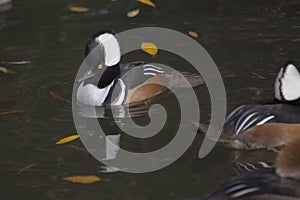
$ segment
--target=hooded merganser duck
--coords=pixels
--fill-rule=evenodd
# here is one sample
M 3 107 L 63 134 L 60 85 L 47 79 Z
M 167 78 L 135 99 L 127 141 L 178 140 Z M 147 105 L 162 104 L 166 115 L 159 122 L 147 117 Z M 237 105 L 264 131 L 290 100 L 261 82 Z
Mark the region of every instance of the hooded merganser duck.
M 226 117 L 222 133 L 220 139 L 221 142 L 229 142 L 229 145 L 235 148 L 244 148 L 248 149 L 280 146 L 291 140 L 296 136 L 300 129 L 300 125 L 296 125 L 300 122 L 300 75 L 295 61 L 290 60 L 280 70 L 275 81 L 274 87 L 275 91 L 275 98 L 271 101 L 263 101 L 252 104 L 240 106 L 232 112 Z
M 220 188 L 204 197 L 203 200 L 215 200 L 244 199 L 263 200 L 276 199 L 280 200 L 287 199 L 300 199 L 300 139 L 299 136 L 296 140 L 290 143 L 281 151 L 277 157 L 276 166 L 275 168 L 270 168 L 268 167 L 264 169 L 252 172 L 242 177 L 235 178 L 223 184 Z
M 168 72 L 161 67 L 139 61 L 126 64 L 120 64 L 121 56 L 120 46 L 115 34 L 111 31 L 103 31 L 95 34 L 88 40 L 85 50 L 86 64 L 86 71 L 83 76 L 78 79 L 79 83 L 80 83 L 77 92 L 77 100 L 81 103 L 88 105 L 98 106 L 109 105 L 115 105 L 130 104 L 144 101 L 164 92 L 169 87 L 188 87 L 188 86 L 183 78 L 177 74 Z M 192 87 L 197 86 L 204 82 L 199 75 L 194 75 L 185 73 L 185 77 Z

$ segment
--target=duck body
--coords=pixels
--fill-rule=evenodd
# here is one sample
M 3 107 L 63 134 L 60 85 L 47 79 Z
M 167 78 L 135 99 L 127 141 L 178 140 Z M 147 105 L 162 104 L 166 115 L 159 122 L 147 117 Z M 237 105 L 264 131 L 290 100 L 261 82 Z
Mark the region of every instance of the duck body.
M 288 142 L 287 146 L 281 151 L 277 157 L 275 166 L 253 171 L 241 177 L 237 177 L 230 180 L 226 182 L 213 192 L 205 196 L 202 200 L 222 200 L 237 199 L 244 200 L 242 199 L 261 200 L 277 199 L 280 200 L 289 200 L 300 199 L 300 138 L 299 136 L 290 142 Z
M 280 69 L 274 84 L 275 95 L 274 100 L 268 101 L 261 101 L 256 103 L 240 106 L 233 111 L 226 117 L 222 133 L 219 140 L 220 142 L 224 142 L 231 147 L 241 149 L 253 149 L 270 147 L 281 146 L 292 140 L 298 133 L 300 136 L 300 128 L 298 124 L 300 124 L 300 89 L 298 90 L 300 83 L 300 77 L 299 72 L 294 61 L 288 61 L 285 66 Z
M 228 181 L 222 185 L 215 191 L 205 196 L 202 200 L 228 200 L 237 199 L 241 200 L 245 199 L 250 200 L 271 200 L 276 199 L 280 200 L 289 199 L 300 199 L 300 181 L 293 179 L 283 178 L 275 173 L 275 168 L 271 169 L 266 169 L 259 171 L 250 173 L 242 177 L 237 177 L 232 179 Z
M 186 74 L 187 83 L 182 77 L 175 73 L 169 72 L 161 67 L 140 61 L 124 64 L 120 63 L 121 56 L 119 44 L 114 34 L 108 30 L 103 32 L 100 32 L 92 36 L 87 43 L 86 48 L 86 58 L 91 58 L 92 61 L 87 62 L 86 71 L 82 78 L 79 78 L 79 84 L 77 92 L 77 100 L 81 103 L 96 106 L 117 105 L 137 103 L 151 98 L 165 91 L 169 88 L 178 87 L 187 87 L 200 85 L 203 81 L 199 75 Z

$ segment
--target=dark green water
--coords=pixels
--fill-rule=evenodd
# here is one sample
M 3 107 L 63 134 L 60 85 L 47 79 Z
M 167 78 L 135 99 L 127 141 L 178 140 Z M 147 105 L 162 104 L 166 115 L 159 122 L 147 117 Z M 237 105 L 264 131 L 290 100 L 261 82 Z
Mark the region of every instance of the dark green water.
M 156 9 L 139 4 L 133 0 L 105 1 L 87 1 L 13 0 L 11 9 L 0 13 L 0 61 L 14 61 L 27 60 L 32 62 L 26 65 L 12 65 L 5 63 L 0 64 L 10 70 L 8 74 L 0 73 L 0 109 L 21 110 L 25 112 L 0 115 L 0 194 L 3 199 L 134 199 L 142 200 L 157 199 L 182 199 L 200 197 L 230 177 L 237 175 L 232 163 L 242 153 L 218 146 L 204 159 L 199 159 L 197 155 L 203 138 L 199 135 L 189 150 L 176 162 L 160 171 L 142 174 L 130 174 L 121 172 L 109 173 L 101 173 L 102 164 L 91 156 L 69 146 L 83 147 L 79 139 L 68 145 L 56 145 L 55 142 L 61 138 L 77 133 L 73 122 L 71 104 L 54 99 L 49 95 L 49 91 L 54 91 L 66 99 L 71 100 L 74 78 L 83 58 L 84 44 L 90 35 L 102 29 L 111 29 L 118 32 L 133 28 L 148 26 L 166 27 L 184 33 L 191 30 L 199 33 L 198 42 L 208 51 L 220 70 L 226 87 L 229 111 L 241 104 L 260 98 L 272 96 L 273 81 L 279 68 L 287 59 L 294 58 L 299 60 L 300 30 L 300 1 L 237 0 L 233 1 L 212 0 L 175 0 L 153 1 L 158 5 Z M 141 53 L 137 55 L 131 53 L 124 60 L 131 61 L 141 59 L 148 61 L 166 60 L 167 63 L 183 70 L 185 66 L 180 66 L 178 60 L 163 53 L 154 58 Z M 110 180 L 87 185 L 76 184 L 62 181 L 62 177 L 93 174 Z M 196 89 L 200 104 L 202 122 L 208 122 L 210 105 L 208 93 L 204 85 Z M 67 9 L 72 6 L 88 6 L 92 11 L 85 13 L 72 13 Z M 132 19 L 126 18 L 126 12 L 138 6 L 141 10 L 140 16 Z M 19 175 L 18 170 L 32 163 L 37 164 Z M 163 130 L 166 135 L 174 130 L 171 125 Z M 146 116 L 138 119 L 142 122 L 149 120 Z M 135 148 L 134 143 L 128 143 L 127 148 Z M 169 98 L 161 101 L 173 100 Z

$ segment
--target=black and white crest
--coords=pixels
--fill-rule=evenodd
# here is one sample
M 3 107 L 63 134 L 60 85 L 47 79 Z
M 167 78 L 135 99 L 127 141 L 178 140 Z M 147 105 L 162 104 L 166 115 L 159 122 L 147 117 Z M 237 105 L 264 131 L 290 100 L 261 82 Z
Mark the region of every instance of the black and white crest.
M 280 101 L 294 101 L 300 99 L 300 74 L 298 69 L 297 68 L 297 64 L 295 61 L 291 60 L 287 62 L 285 66 L 281 68 L 279 72 L 275 81 L 274 90 L 275 88 L 275 99 L 279 100 Z

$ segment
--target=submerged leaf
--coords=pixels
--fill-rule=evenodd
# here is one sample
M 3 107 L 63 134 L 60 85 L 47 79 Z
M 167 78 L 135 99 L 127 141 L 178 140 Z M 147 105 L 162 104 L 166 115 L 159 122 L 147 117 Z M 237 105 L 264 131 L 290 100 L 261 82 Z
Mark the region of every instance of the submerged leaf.
M 11 61 L 13 62 L 2 61 L 2 63 L 13 65 L 23 65 L 31 63 L 31 61 L 27 61 L 23 60 L 24 61 Z
M 141 45 L 141 49 L 145 52 L 153 56 L 157 54 L 158 50 L 158 48 L 154 43 L 148 42 L 143 42 Z
M 131 18 L 136 17 L 139 13 L 140 11 L 138 7 L 137 9 L 129 11 L 127 14 L 127 17 Z
M 63 138 L 56 142 L 56 144 L 62 144 L 70 142 L 75 140 L 80 137 L 79 136 L 79 135 L 73 135 Z
M 66 177 L 62 178 L 62 180 L 69 181 L 73 183 L 89 184 L 103 180 L 99 177 L 94 175 L 88 175 L 84 176 L 82 175 L 80 176 L 74 176 Z
M 155 8 L 156 6 L 152 1 L 148 0 L 136 0 L 139 2 L 144 4 Z
M 75 12 L 82 13 L 90 11 L 89 10 L 89 8 L 83 7 L 79 7 L 73 6 L 75 7 L 70 7 L 70 11 Z
M 197 33 L 193 31 L 189 31 L 188 33 L 191 37 L 195 38 L 195 39 L 199 37 L 198 33 Z
M 1 112 L 0 111 L 0 115 L 3 115 L 15 113 L 25 112 L 21 110 L 6 110 Z
M 8 74 L 8 72 L 7 68 L 3 67 L 0 66 L 0 71 L 6 74 L 7 72 Z
M 56 100 L 64 101 L 68 102 L 69 101 L 60 96 L 55 92 L 54 91 L 50 91 L 49 93 L 53 99 L 58 99 Z
M 37 163 L 34 163 L 27 165 L 19 170 L 18 173 L 19 174 L 24 173 L 22 172 L 26 171 L 31 168 L 35 166 L 36 164 Z

